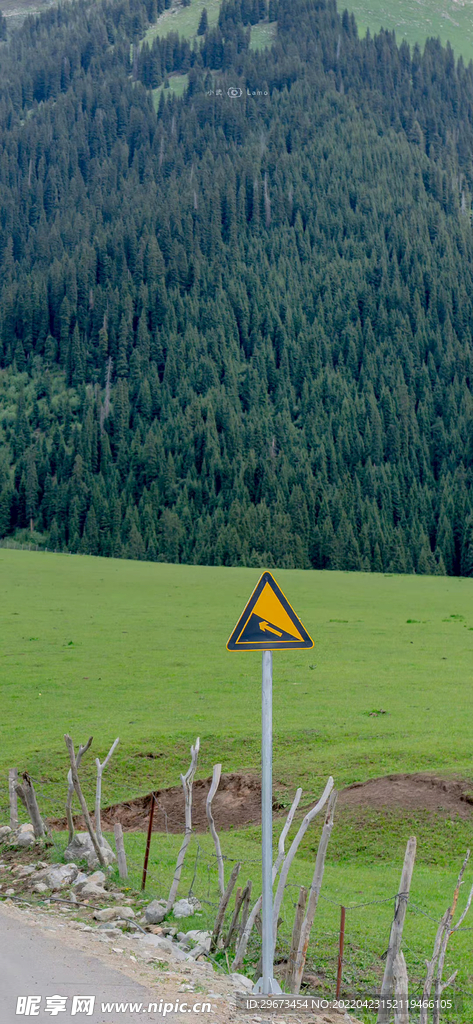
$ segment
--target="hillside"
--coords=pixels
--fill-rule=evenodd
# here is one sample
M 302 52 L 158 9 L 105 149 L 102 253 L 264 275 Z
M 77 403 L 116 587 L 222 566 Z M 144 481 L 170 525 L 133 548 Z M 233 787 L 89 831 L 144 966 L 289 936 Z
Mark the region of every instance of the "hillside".
M 322 0 L 223 3 L 218 24 L 192 42 L 173 35 L 142 42 L 163 1 L 64 6 L 24 25 L 0 51 L 0 255 L 1 261 L 0 330 L 0 534 L 56 548 L 151 560 L 470 575 L 473 571 L 472 466 L 472 235 L 473 71 L 434 41 L 421 53 L 385 33 L 360 41 L 354 20 Z M 252 28 L 264 16 L 278 25 L 273 47 L 258 52 L 250 47 Z M 152 94 L 173 74 L 187 75 L 188 89 L 180 101 L 163 88 L 156 113 Z
M 103 776 L 103 808 L 121 804 L 131 886 L 140 890 L 151 791 L 159 791 L 146 894 L 149 898 L 167 896 L 182 838 L 183 798 L 179 777 L 189 764 L 189 748 L 199 734 L 201 741 L 193 804 L 193 832 L 179 893 L 198 895 L 207 916 L 196 919 L 196 927 L 213 923 L 218 894 L 213 846 L 203 805 L 214 763 L 223 763 L 215 814 L 228 874 L 236 859 L 258 893 L 260 882 L 261 655 L 228 653 L 225 643 L 257 580 L 258 570 L 157 564 L 45 553 L 0 550 L 0 576 L 5 599 L 1 607 L 2 743 L 0 754 L 0 821 L 8 821 L 8 768 L 30 771 L 47 822 L 63 821 L 68 761 L 63 734 L 70 731 L 77 746 L 93 734 L 93 747 L 80 764 L 81 781 L 92 810 L 95 796 L 95 756 L 103 760 L 116 736 L 121 740 Z M 274 836 L 276 841 L 297 785 L 305 790 L 291 837 L 332 773 L 340 795 L 309 957 L 325 993 L 334 998 L 341 902 L 347 909 L 343 994 L 375 992 L 379 986 L 406 841 L 416 834 L 417 854 L 404 938 L 412 994 L 420 994 L 439 919 L 449 904 L 460 866 L 471 843 L 473 787 L 471 692 L 473 580 L 278 570 L 276 578 L 315 640 L 314 650 L 274 652 Z M 473 1024 L 471 917 L 449 943 L 448 971 L 461 970 L 454 987 L 459 1011 L 444 1018 L 452 1024 Z M 288 952 L 299 885 L 310 885 L 321 822 L 310 827 L 295 860 L 283 909 L 279 951 Z M 473 876 L 469 865 L 456 913 L 465 908 Z M 67 837 L 54 832 L 55 852 L 60 857 Z M 116 811 L 103 814 L 104 828 L 110 829 Z M 227 783 L 240 782 L 226 803 Z M 462 781 L 466 799 L 453 798 Z

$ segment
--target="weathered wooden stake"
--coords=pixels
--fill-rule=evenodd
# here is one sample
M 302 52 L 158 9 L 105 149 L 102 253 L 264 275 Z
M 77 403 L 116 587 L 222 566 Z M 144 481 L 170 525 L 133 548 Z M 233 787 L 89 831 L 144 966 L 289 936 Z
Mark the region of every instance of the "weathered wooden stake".
M 317 803 L 305 816 L 293 841 L 286 856 L 282 866 L 277 890 L 273 906 L 273 939 L 274 949 L 276 944 L 278 923 L 279 914 L 289 871 L 291 865 L 301 841 L 309 825 L 324 806 L 328 799 L 333 788 L 334 782 L 333 778 L 330 776 L 321 797 Z
M 240 941 L 245 929 L 248 919 L 250 899 L 251 899 L 252 883 L 249 879 L 244 891 L 242 903 L 242 909 L 240 922 L 238 931 L 239 941 Z
M 403 952 L 400 949 L 393 964 L 394 988 L 395 1003 L 394 1012 L 394 1024 L 409 1024 L 408 982 L 407 968 Z
M 69 832 L 68 843 L 72 842 L 74 835 L 74 826 L 72 812 L 72 802 L 74 791 L 74 784 L 72 778 L 72 770 L 69 769 L 67 777 L 68 785 L 68 789 L 66 801 L 66 816 Z M 85 745 L 80 745 L 76 758 L 77 771 L 83 756 L 90 747 L 93 739 L 91 735 Z
M 98 757 L 96 758 L 97 774 L 95 812 L 95 829 L 99 845 L 103 846 L 103 838 L 101 828 L 101 819 L 100 815 L 101 809 L 101 793 L 102 777 L 103 771 L 111 757 L 116 747 L 119 742 L 119 738 L 117 737 L 111 747 L 103 763 L 101 763 Z
M 218 787 L 220 781 L 222 764 L 216 764 L 213 768 L 213 773 L 212 780 L 206 802 L 206 812 L 210 830 L 214 841 L 216 852 L 219 886 L 221 897 L 225 890 L 224 869 L 224 865 L 220 842 L 216 829 L 212 811 L 212 802 Z
M 183 863 L 192 832 L 192 786 L 197 764 L 198 755 L 200 746 L 200 740 L 198 736 L 195 746 L 191 746 L 191 763 L 186 775 L 180 775 L 185 797 L 185 835 L 178 854 L 175 871 L 165 910 L 165 914 L 169 913 L 173 906 L 176 898 Z
M 342 979 L 343 961 L 344 945 L 346 908 L 342 905 L 340 908 L 340 921 L 339 944 L 336 990 L 336 998 L 338 1001 L 340 995 Z
M 40 815 L 33 784 L 27 772 L 22 775 L 23 780 L 23 784 L 16 783 L 15 788 L 16 794 L 19 795 L 25 805 L 33 827 L 35 838 L 40 840 L 45 835 L 46 829 Z
M 234 868 L 231 875 L 224 894 L 221 898 L 212 935 L 210 948 L 213 952 L 217 947 L 218 941 L 224 918 L 225 912 L 241 867 L 241 863 L 237 863 Z
M 233 972 L 238 971 L 242 964 L 251 932 L 262 905 L 262 896 L 259 896 L 254 905 L 245 923 L 235 955 L 232 967 Z M 273 864 L 272 877 L 273 886 L 280 867 L 284 860 L 285 852 L 285 841 L 291 825 L 302 794 L 302 788 L 298 787 L 297 791 L 278 841 L 278 854 L 275 863 Z
M 307 888 L 301 885 L 294 921 L 291 944 L 286 971 L 286 981 L 289 993 L 293 993 L 294 977 L 296 969 L 297 953 L 299 946 L 301 931 L 307 899 Z
M 117 859 L 120 879 L 127 879 L 128 877 L 126 854 L 124 843 L 122 827 L 120 822 L 116 822 L 114 825 L 114 835 L 117 854 Z
M 228 932 L 223 944 L 224 949 L 228 948 L 231 942 L 237 923 L 243 899 L 243 891 L 241 887 L 238 887 L 236 893 L 234 911 L 231 920 Z
M 400 951 L 404 923 L 409 895 L 416 852 L 416 837 L 411 837 L 407 844 L 400 884 L 400 890 L 396 900 L 396 906 L 390 936 L 389 944 L 380 996 L 381 1002 L 376 1024 L 389 1024 L 391 1014 L 387 1004 L 394 991 L 394 963 Z
M 19 824 L 18 813 L 18 807 L 16 787 L 18 779 L 18 770 L 15 768 L 9 770 L 9 792 L 10 814 L 10 827 L 12 830 L 16 830 Z
M 64 738 L 69 754 L 71 765 L 71 773 L 73 782 L 81 807 L 89 834 L 97 857 L 101 866 L 105 868 L 106 864 L 104 856 L 93 829 L 87 805 L 81 789 L 78 773 L 73 741 L 69 735 L 65 734 Z
M 329 841 L 333 826 L 334 814 L 337 797 L 337 791 L 333 789 L 330 795 L 318 848 L 306 914 L 302 924 L 299 943 L 293 977 L 293 994 L 299 993 L 306 960 L 311 931 L 314 920 L 323 879 L 326 854 Z

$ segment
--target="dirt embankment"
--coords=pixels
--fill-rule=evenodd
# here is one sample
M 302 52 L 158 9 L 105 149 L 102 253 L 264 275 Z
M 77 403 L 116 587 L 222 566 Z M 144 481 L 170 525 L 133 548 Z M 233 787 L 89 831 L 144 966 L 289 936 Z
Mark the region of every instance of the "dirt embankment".
M 445 779 L 425 773 L 391 775 L 353 784 L 340 792 L 338 806 L 342 808 L 368 807 L 377 810 L 389 808 L 402 811 L 425 810 L 450 816 L 458 815 L 464 819 L 473 818 L 473 783 L 452 779 Z M 222 776 L 219 788 L 213 800 L 212 810 L 218 830 L 236 829 L 261 822 L 261 788 L 259 778 L 235 773 Z M 183 792 L 180 786 L 155 791 L 153 831 L 180 834 L 185 829 Z M 102 827 L 113 831 L 114 822 L 120 822 L 125 831 L 145 831 L 148 827 L 152 793 L 133 800 L 112 805 L 102 810 Z M 207 831 L 206 800 L 211 782 L 209 778 L 194 782 L 193 791 L 192 824 L 196 832 Z M 63 818 L 51 823 L 54 828 L 63 829 L 67 826 Z M 77 829 L 86 827 L 82 817 L 74 818 Z M 275 802 L 273 811 L 278 812 L 282 808 Z

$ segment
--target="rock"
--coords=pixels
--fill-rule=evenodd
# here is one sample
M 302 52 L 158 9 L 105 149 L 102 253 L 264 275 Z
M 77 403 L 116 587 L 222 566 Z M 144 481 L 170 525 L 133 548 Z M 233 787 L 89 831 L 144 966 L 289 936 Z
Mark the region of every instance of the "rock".
M 10 896 L 15 894 L 15 892 L 14 888 L 10 888 L 12 887 L 9 888 L 5 890 L 5 895 Z
M 94 912 L 94 918 L 102 922 L 105 922 L 115 920 L 132 920 L 135 916 L 134 911 L 129 907 L 115 907 L 113 908 L 107 908 Z
M 98 867 L 100 863 L 96 854 L 94 848 L 91 838 L 88 832 L 82 832 L 76 834 L 65 850 L 64 857 L 65 861 L 86 860 L 89 868 L 94 869 Z M 115 855 L 107 841 L 103 838 L 102 852 L 107 865 L 112 863 L 115 859 Z
M 162 936 L 152 935 L 150 934 L 145 936 L 140 934 L 139 939 L 148 943 L 165 952 L 172 953 L 175 947 L 172 941 Z
M 89 877 L 83 872 L 79 871 L 77 876 L 72 884 L 73 884 L 74 889 L 80 890 L 84 884 L 85 885 L 89 880 Z
M 174 917 L 178 919 L 193 916 L 196 912 L 202 908 L 199 902 L 193 898 L 188 899 L 182 899 L 176 902 L 172 910 Z
M 236 988 L 241 989 L 252 992 L 254 987 L 254 983 L 250 979 L 243 975 L 235 972 L 230 974 L 230 976 Z
M 100 885 L 104 885 L 107 879 L 104 872 L 100 870 L 96 870 L 88 877 L 88 881 Z
M 16 865 L 12 870 L 12 874 L 19 878 L 25 878 L 33 874 L 35 874 L 36 870 L 35 866 L 21 865 Z
M 25 832 L 30 832 L 34 834 L 34 828 L 32 824 L 30 823 L 25 823 L 20 826 L 19 827 L 17 831 L 21 834 Z
M 42 871 L 40 880 L 44 882 L 51 891 L 56 891 L 69 885 L 74 881 L 78 874 L 77 864 L 71 863 L 64 865 L 55 865 Z
M 41 894 L 43 894 L 49 891 L 48 887 L 45 883 L 40 881 L 41 882 L 35 882 L 32 888 L 32 891 Z
M 12 829 L 8 826 L 2 826 L 0 829 L 0 843 L 3 842 L 12 831 Z
M 94 883 L 87 882 L 86 884 L 81 887 L 79 895 L 81 900 L 90 898 L 95 897 L 103 897 L 108 896 L 106 890 L 99 886 Z
M 144 912 L 146 920 L 148 924 L 160 924 L 165 915 L 165 904 L 164 907 L 162 901 L 154 900 L 146 907 Z
M 131 907 L 126 906 L 122 906 L 115 909 L 120 913 L 118 919 L 125 920 L 133 920 L 135 917 L 135 913 Z
M 192 930 L 187 932 L 185 937 L 187 941 L 191 941 L 197 944 L 204 951 L 209 952 L 211 943 L 211 933 L 207 931 L 196 930 Z
M 188 955 L 174 943 L 164 937 L 151 934 L 146 934 L 144 935 L 138 935 L 136 938 L 140 941 L 147 943 L 170 955 L 175 959 L 180 960 L 188 960 Z
M 15 846 L 22 848 L 27 848 L 32 847 L 35 843 L 35 839 L 33 831 L 26 831 L 13 833 L 10 838 L 10 842 Z

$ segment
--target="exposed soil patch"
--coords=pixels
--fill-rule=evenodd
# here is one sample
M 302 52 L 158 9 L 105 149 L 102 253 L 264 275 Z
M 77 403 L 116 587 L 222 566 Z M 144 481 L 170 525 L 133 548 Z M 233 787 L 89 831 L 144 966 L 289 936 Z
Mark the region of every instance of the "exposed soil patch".
M 340 792 L 339 807 L 363 807 L 378 810 L 385 808 L 407 811 L 424 810 L 449 816 L 458 815 L 464 819 L 473 818 L 473 783 L 451 779 L 446 780 L 426 773 L 391 775 L 353 784 Z M 261 823 L 261 784 L 258 778 L 235 773 L 222 776 L 219 787 L 212 804 L 212 812 L 219 831 Z M 184 799 L 181 785 L 155 791 L 155 805 L 152 831 L 179 834 L 185 830 Z M 102 809 L 102 827 L 112 832 L 115 822 L 120 822 L 124 831 L 147 831 L 152 794 L 137 799 L 113 805 Z M 192 824 L 196 832 L 205 832 L 208 828 L 206 812 L 206 800 L 212 778 L 194 782 L 193 791 Z M 52 828 L 64 830 L 67 826 L 64 818 L 50 822 Z M 82 816 L 74 816 L 76 829 L 86 829 Z M 281 806 L 275 800 L 273 807 L 274 812 L 281 811 Z
M 451 815 L 457 814 L 463 818 L 473 817 L 473 783 L 451 779 L 447 780 L 428 774 L 419 773 L 393 775 L 369 780 L 363 783 L 356 783 L 343 790 L 339 797 L 339 805 L 349 807 L 363 806 L 379 810 L 386 808 L 405 810 L 425 810 Z
M 220 784 L 212 803 L 212 813 L 218 830 L 223 830 L 261 823 L 261 785 L 259 779 L 239 774 L 229 774 L 221 777 Z M 181 785 L 166 789 L 155 791 L 155 805 L 153 823 L 153 830 L 178 834 L 183 832 L 185 827 L 183 791 Z M 124 831 L 145 831 L 148 827 L 150 808 L 152 796 L 150 794 L 138 799 L 104 808 L 101 813 L 102 827 L 112 831 L 115 822 L 120 822 Z M 206 800 L 212 778 L 195 781 L 193 786 L 192 825 L 196 832 L 207 831 Z M 77 828 L 85 828 L 85 823 L 80 815 L 73 819 Z M 53 828 L 67 828 L 65 819 L 52 822 Z M 279 809 L 277 803 L 273 809 Z

